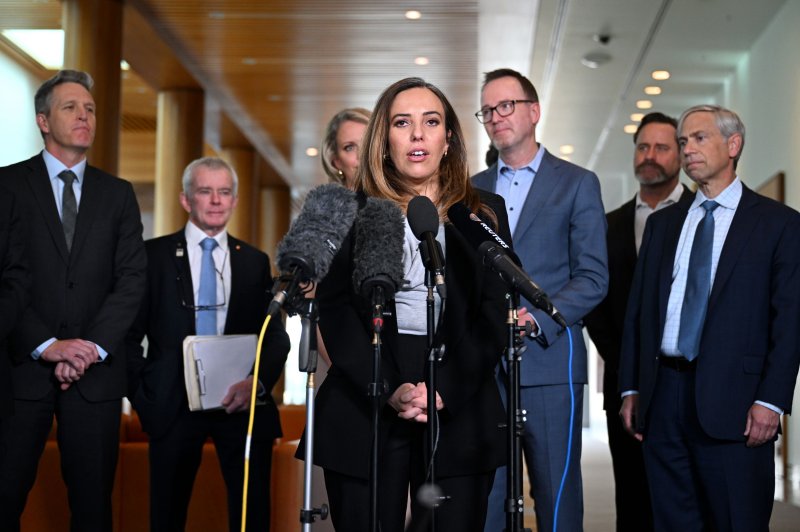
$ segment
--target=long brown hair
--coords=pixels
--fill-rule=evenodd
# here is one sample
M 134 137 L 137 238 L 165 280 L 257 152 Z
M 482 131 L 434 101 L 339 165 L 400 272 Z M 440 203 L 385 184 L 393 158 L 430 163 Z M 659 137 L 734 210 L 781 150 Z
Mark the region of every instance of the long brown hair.
M 417 194 L 399 173 L 391 159 L 389 145 L 390 109 L 397 95 L 407 90 L 415 88 L 424 88 L 430 90 L 440 101 L 444 109 L 444 125 L 448 135 L 448 153 L 439 162 L 439 197 L 437 206 L 441 219 L 446 219 L 446 213 L 449 207 L 458 202 L 463 202 L 473 212 L 481 212 L 496 222 L 496 216 L 489 207 L 481 204 L 479 194 L 471 185 L 463 134 L 455 111 L 443 93 L 435 86 L 420 78 L 412 77 L 400 80 L 385 89 L 379 98 L 367 127 L 361 152 L 359 168 L 356 180 L 356 190 L 362 190 L 366 195 L 393 200 L 405 210 L 409 201 Z

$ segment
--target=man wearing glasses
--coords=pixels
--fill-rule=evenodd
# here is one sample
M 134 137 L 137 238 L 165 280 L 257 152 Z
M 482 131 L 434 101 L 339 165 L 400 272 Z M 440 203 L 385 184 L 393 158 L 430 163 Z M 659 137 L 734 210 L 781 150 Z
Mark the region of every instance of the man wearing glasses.
M 573 342 L 572 358 L 567 334 L 544 313 L 523 299 L 519 321 L 532 322 L 533 334 L 527 339 L 520 370 L 521 406 L 527 412 L 523 437 L 523 449 L 535 505 L 538 530 L 552 530 L 555 510 L 565 465 L 569 454 L 569 467 L 559 502 L 557 527 L 560 532 L 582 531 L 583 505 L 580 466 L 583 388 L 587 381 L 587 360 L 581 321 L 606 295 L 608 280 L 605 234 L 606 225 L 598 178 L 594 173 L 553 156 L 537 143 L 535 129 L 540 117 L 540 104 L 535 88 L 527 78 L 512 69 L 500 69 L 485 74 L 481 95 L 481 109 L 476 114 L 499 153 L 499 162 L 472 178 L 476 187 L 500 194 L 505 199 L 515 249 L 526 272 L 548 295 L 570 326 Z M 497 472 L 491 495 L 485 530 L 491 532 L 503 530 L 505 525 L 506 467 Z M 498 383 L 505 398 L 506 373 L 502 363 L 498 368 Z M 571 418 L 571 403 L 575 414 Z
M 148 261 L 147 289 L 140 313 L 128 337 L 129 395 L 149 436 L 151 530 L 184 530 L 195 475 L 201 460 L 203 444 L 209 436 L 213 438 L 228 493 L 229 530 L 240 530 L 243 471 L 249 405 L 253 376 L 232 385 L 223 401 L 224 410 L 190 412 L 184 383 L 182 344 L 185 337 L 191 335 L 258 334 L 265 318 L 270 295 L 270 264 L 267 255 L 228 234 L 225 229 L 237 202 L 237 175 L 229 164 L 219 158 L 201 158 L 190 163 L 184 171 L 180 203 L 189 214 L 189 220 L 182 231 L 146 242 Z M 289 349 L 289 339 L 279 320 L 273 320 L 265 335 L 258 381 L 259 397 L 266 403 L 257 407 L 250 460 L 247 530 L 268 530 L 270 521 L 269 495 L 272 443 L 281 433 L 277 409 L 269 393 L 282 372 Z M 143 357 L 142 338 L 148 339 L 147 357 Z

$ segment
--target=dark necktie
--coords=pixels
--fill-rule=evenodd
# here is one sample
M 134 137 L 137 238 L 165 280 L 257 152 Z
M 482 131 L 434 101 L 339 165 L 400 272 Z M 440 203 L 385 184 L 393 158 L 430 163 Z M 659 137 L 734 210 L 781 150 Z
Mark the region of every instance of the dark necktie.
M 64 186 L 62 196 L 62 224 L 68 250 L 71 250 L 76 224 L 77 215 L 78 211 L 76 197 L 72 186 L 77 177 L 71 170 L 64 170 L 57 176 L 64 182 Z
M 716 201 L 706 200 L 701 205 L 705 210 L 705 215 L 696 228 L 689 261 L 687 280 L 681 314 L 678 342 L 679 351 L 689 360 L 696 358 L 698 354 L 701 334 L 703 327 L 709 298 L 711 282 L 711 261 L 715 224 L 713 212 L 719 205 Z
M 207 236 L 200 244 L 203 249 L 201 264 L 200 280 L 198 298 L 198 306 L 202 308 L 197 310 L 196 317 L 196 331 L 198 335 L 217 335 L 217 311 L 216 306 L 217 302 L 216 271 L 212 253 L 214 249 L 218 244 L 216 240 Z

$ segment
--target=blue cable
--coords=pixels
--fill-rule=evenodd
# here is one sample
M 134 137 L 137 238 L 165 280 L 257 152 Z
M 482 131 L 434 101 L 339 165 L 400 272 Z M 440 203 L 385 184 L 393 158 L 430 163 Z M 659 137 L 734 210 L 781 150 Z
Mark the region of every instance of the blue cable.
M 573 385 L 572 363 L 573 355 L 573 341 L 571 331 L 569 327 L 566 328 L 569 340 L 569 363 L 568 374 L 570 394 L 570 411 L 569 430 L 567 446 L 567 455 L 563 473 L 557 497 L 554 511 L 553 532 L 557 532 L 557 527 L 559 508 L 561 496 L 565 485 L 571 457 L 571 448 L 573 436 L 573 428 L 575 408 L 575 401 Z

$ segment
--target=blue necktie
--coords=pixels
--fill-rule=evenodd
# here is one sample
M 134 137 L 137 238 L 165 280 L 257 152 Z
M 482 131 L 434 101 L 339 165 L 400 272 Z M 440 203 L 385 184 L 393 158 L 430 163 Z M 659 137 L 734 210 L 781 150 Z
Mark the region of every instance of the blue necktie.
M 713 212 L 719 205 L 716 201 L 706 200 L 701 205 L 706 211 L 704 216 L 696 228 L 689 261 L 687 281 L 681 314 L 678 342 L 678 348 L 685 358 L 691 361 L 698 355 L 701 334 L 703 327 L 709 298 L 711 282 L 711 261 L 715 224 Z
M 213 238 L 207 237 L 199 243 L 203 249 L 201 265 L 200 281 L 197 307 L 213 307 L 217 304 L 216 269 L 212 254 L 214 249 L 219 244 Z M 196 310 L 196 333 L 199 335 L 217 335 L 217 308 L 205 308 Z

